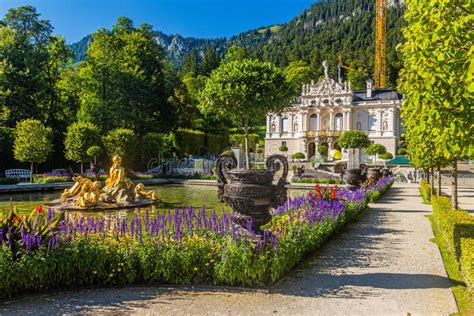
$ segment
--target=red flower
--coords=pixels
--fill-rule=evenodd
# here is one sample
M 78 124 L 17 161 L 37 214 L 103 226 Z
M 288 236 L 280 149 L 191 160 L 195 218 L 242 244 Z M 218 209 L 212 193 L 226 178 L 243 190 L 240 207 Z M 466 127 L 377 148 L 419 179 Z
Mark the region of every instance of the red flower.
M 44 212 L 43 206 L 41 205 L 37 206 L 36 205 L 35 209 L 34 209 L 37 214 L 40 214 Z
M 22 219 L 18 216 L 15 216 L 13 219 L 13 223 L 19 223 L 21 220 Z
M 319 192 L 320 190 L 320 185 L 318 184 L 315 185 L 315 190 Z
M 331 199 L 335 199 L 336 197 L 336 190 L 333 186 L 333 188 L 331 188 Z
M 322 196 L 320 192 L 317 192 L 317 198 L 320 199 L 321 199 Z

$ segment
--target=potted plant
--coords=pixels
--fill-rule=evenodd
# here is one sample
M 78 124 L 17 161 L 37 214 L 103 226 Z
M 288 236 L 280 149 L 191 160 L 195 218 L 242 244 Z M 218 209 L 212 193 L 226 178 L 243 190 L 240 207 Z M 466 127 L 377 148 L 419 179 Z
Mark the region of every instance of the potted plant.
M 285 186 L 288 167 L 286 158 L 281 155 L 275 155 L 268 158 L 266 164 L 267 170 L 256 170 L 250 169 L 249 153 L 249 131 L 252 126 L 257 125 L 268 112 L 278 113 L 287 107 L 294 96 L 290 85 L 281 70 L 269 63 L 251 59 L 225 61 L 211 73 L 200 96 L 200 111 L 206 115 L 219 117 L 227 119 L 242 127 L 244 134 L 245 168 L 236 170 L 228 170 L 233 167 L 232 158 L 228 155 L 222 155 L 218 161 L 217 169 L 223 190 L 222 199 L 233 208 L 235 222 L 245 227 L 250 219 L 254 228 L 258 230 L 260 226 L 270 221 L 269 206 L 280 203 L 286 196 Z M 278 168 L 283 168 L 283 174 L 276 186 L 272 184 L 274 174 Z M 223 173 L 227 168 L 226 178 Z
M 366 153 L 375 157 L 374 162 L 374 168 L 369 168 L 368 171 L 368 176 L 371 177 L 376 180 L 376 179 L 380 178 L 381 174 L 382 174 L 379 167 L 377 167 L 377 160 L 378 156 L 383 154 L 386 153 L 386 147 L 380 144 L 372 144 L 366 149 Z
M 328 153 L 328 146 L 324 145 L 320 145 L 319 147 L 318 145 L 317 151 L 323 159 L 325 159 L 324 157 L 328 158 L 327 157 Z
M 338 141 L 340 146 L 345 149 L 349 150 L 349 156 L 347 169 L 343 173 L 342 179 L 346 184 L 353 185 L 360 185 L 365 179 L 365 175 L 360 167 L 356 168 L 357 164 L 361 161 L 355 157 L 360 155 L 360 149 L 368 147 L 370 145 L 370 141 L 366 133 L 358 130 L 351 130 L 345 132 L 339 137 Z M 358 161 L 356 164 L 357 159 Z
M 386 160 L 384 161 L 393 159 L 393 155 L 391 153 L 387 152 L 385 153 L 380 155 L 379 158 L 384 160 Z M 391 173 L 390 169 L 386 167 L 382 169 L 382 176 L 389 176 Z
M 301 177 L 300 176 L 304 173 L 305 169 L 304 166 L 300 166 L 299 163 L 300 161 L 301 163 L 301 159 L 305 159 L 305 154 L 301 152 L 296 152 L 298 153 L 294 153 L 291 157 L 293 160 L 296 159 L 298 160 L 298 164 L 295 169 L 294 172 L 295 176 Z

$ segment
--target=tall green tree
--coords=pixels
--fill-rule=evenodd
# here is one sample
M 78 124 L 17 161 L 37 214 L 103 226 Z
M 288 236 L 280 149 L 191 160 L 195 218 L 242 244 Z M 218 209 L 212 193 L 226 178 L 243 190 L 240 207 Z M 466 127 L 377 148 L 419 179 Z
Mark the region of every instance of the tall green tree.
M 252 57 L 251 51 L 245 48 L 234 45 L 230 47 L 229 48 L 224 58 L 225 63 L 226 62 L 235 61 L 241 61 L 245 59 L 251 59 Z
M 289 105 L 290 100 L 294 97 L 294 93 L 289 83 L 286 79 L 282 71 L 271 64 L 254 60 L 249 59 L 240 61 L 233 61 L 221 64 L 211 75 L 205 86 L 202 96 L 200 107 L 202 113 L 230 119 L 235 123 L 243 126 L 245 137 L 246 167 L 249 168 L 249 143 L 248 139 L 249 131 L 249 127 L 262 120 L 268 112 L 279 112 Z
M 303 85 L 308 83 L 315 79 L 316 74 L 310 66 L 304 61 L 298 60 L 299 61 L 294 61 L 289 64 L 283 71 L 285 76 L 287 80 L 291 85 L 296 94 L 300 93 Z
M 200 66 L 200 73 L 205 76 L 209 76 L 213 70 L 217 68 L 218 67 L 220 63 L 220 59 L 213 48 L 209 46 L 208 47 L 204 53 Z
M 138 139 L 136 135 L 133 130 L 127 129 L 123 129 L 119 128 L 111 131 L 105 136 L 103 138 L 103 143 L 108 154 L 111 157 L 118 155 L 122 157 L 124 161 L 132 162 L 138 153 L 137 154 Z
M 31 165 L 30 170 L 31 171 L 30 182 L 33 182 L 34 163 L 41 163 L 46 161 L 49 154 L 53 151 L 52 136 L 52 129 L 43 125 L 39 120 L 27 119 L 17 123 L 15 131 L 14 150 L 14 158 L 22 162 L 30 162 Z
M 404 63 L 400 74 L 399 87 L 406 97 L 402 109 L 402 115 L 406 126 L 407 136 L 413 138 L 417 135 L 426 135 L 433 143 L 433 149 L 422 154 L 443 158 L 451 162 L 452 170 L 452 208 L 456 209 L 458 205 L 457 196 L 457 161 L 472 157 L 474 153 L 474 58 L 472 22 L 472 3 L 468 0 L 430 0 L 426 1 L 406 0 L 407 8 L 405 18 L 407 25 L 402 29 L 406 41 L 401 47 Z M 415 151 L 416 142 L 408 140 L 409 152 Z
M 147 131 L 166 131 L 173 127 L 174 115 L 171 107 L 167 105 L 167 100 L 172 90 L 167 85 L 167 81 L 165 77 L 168 73 L 164 52 L 161 46 L 157 44 L 148 28 L 144 27 L 134 28 L 131 20 L 121 17 L 111 31 L 103 29 L 93 34 L 93 41 L 88 50 L 86 61 L 79 67 L 78 74 L 81 82 L 80 97 L 81 106 L 78 115 L 79 120 L 92 122 L 107 131 L 119 127 L 131 128 L 141 134 Z
M 65 149 L 65 155 L 66 159 L 76 162 L 80 163 L 81 167 L 81 174 L 85 173 L 83 167 L 84 161 L 88 161 L 89 156 L 86 151 L 91 147 L 100 145 L 100 131 L 98 127 L 91 123 L 83 122 L 77 122 L 70 125 L 67 130 L 66 136 L 64 141 Z
M 191 50 L 184 56 L 182 68 L 181 72 L 185 75 L 189 74 L 194 77 L 198 75 L 199 73 L 199 65 L 197 56 L 195 50 Z

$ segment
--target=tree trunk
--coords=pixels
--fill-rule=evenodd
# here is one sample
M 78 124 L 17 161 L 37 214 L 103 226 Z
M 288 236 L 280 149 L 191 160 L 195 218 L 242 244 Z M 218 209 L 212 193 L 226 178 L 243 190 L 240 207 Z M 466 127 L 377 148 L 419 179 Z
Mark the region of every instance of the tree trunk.
M 431 195 L 435 195 L 435 183 L 434 168 L 430 168 L 431 178 L 432 176 L 431 187 Z
M 437 167 L 438 180 L 438 184 L 437 195 L 440 196 L 441 196 L 441 168 L 439 164 Z
M 30 169 L 30 183 L 33 183 L 33 179 L 34 167 L 34 162 L 31 162 Z
M 453 160 L 452 164 L 452 168 L 451 181 L 452 179 L 451 186 L 451 195 L 452 209 L 454 210 L 458 209 L 458 205 L 457 186 L 457 160 Z
M 81 160 L 80 167 L 81 168 L 80 171 L 81 175 L 85 174 L 84 173 L 84 166 L 83 168 L 84 164 Z
M 429 169 L 425 169 L 426 180 L 428 184 L 429 183 L 431 182 L 430 180 L 430 176 Z
M 245 145 L 245 153 L 246 165 L 245 163 L 246 169 L 250 169 L 249 149 L 249 123 L 248 114 L 246 114 L 244 120 L 244 127 Z

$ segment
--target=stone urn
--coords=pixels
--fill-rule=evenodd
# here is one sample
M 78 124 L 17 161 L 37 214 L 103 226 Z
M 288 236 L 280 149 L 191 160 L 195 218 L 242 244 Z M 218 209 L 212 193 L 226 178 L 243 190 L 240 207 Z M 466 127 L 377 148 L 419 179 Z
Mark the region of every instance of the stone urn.
M 367 177 L 369 178 L 371 177 L 375 180 L 377 180 L 381 177 L 382 173 L 380 169 L 381 168 L 369 168 L 367 173 Z
M 342 179 L 346 185 L 347 184 L 351 189 L 355 186 L 359 186 L 364 182 L 367 180 L 367 167 L 361 163 L 360 168 L 347 169 L 343 171 L 342 175 Z
M 382 177 L 386 177 L 391 175 L 392 173 L 390 169 L 388 168 L 383 168 L 382 171 Z
M 267 224 L 271 219 L 270 208 L 279 206 L 287 200 L 286 180 L 288 173 L 288 165 L 287 160 L 284 156 L 278 155 L 274 155 L 269 157 L 266 162 L 266 169 L 262 170 L 242 169 L 234 169 L 237 164 L 235 157 L 229 154 L 224 154 L 219 157 L 217 164 L 217 172 L 219 179 L 219 188 L 218 197 L 232 208 L 234 222 L 245 229 L 249 220 L 252 219 L 252 230 L 259 232 L 261 226 Z M 276 184 L 272 184 L 275 175 L 279 170 L 283 171 Z

